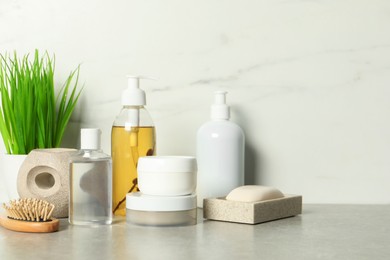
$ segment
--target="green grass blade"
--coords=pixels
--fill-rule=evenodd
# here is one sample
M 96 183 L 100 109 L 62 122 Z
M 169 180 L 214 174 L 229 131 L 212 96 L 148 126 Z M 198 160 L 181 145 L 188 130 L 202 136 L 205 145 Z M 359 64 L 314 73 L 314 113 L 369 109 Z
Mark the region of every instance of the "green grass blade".
M 51 58 L 47 52 L 41 57 L 37 49 L 32 58 L 26 55 L 19 59 L 15 51 L 12 56 L 7 54 L 4 55 L 0 54 L 0 92 L 1 96 L 0 113 L 0 130 L 7 152 L 13 154 L 28 154 L 32 149 L 39 148 L 44 148 L 59 147 L 64 133 L 82 90 L 77 88 L 80 67 L 72 71 L 56 97 L 54 79 L 55 57 Z
M 80 95 L 83 88 L 81 88 L 77 93 L 77 88 L 79 77 L 80 65 L 75 71 L 71 72 L 68 78 L 60 92 L 57 100 L 61 97 L 60 99 L 60 103 L 57 118 L 57 125 L 55 143 L 55 147 L 58 147 L 61 143 L 62 138 L 64 134 L 66 126 L 68 123 L 79 98 Z M 68 97 L 71 84 L 74 80 L 73 88 L 69 97 Z

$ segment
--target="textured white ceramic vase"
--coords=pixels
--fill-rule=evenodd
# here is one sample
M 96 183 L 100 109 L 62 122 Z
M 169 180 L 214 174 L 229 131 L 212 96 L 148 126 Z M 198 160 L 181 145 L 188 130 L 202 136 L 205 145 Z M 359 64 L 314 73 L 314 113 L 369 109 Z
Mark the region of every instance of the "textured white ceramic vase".
M 42 199 L 56 205 L 52 215 L 57 218 L 68 217 L 69 186 L 69 164 L 70 156 L 78 150 L 73 149 L 59 148 L 52 148 L 50 149 L 36 149 L 31 151 L 20 168 L 18 176 L 16 181 L 18 192 L 21 197 Z

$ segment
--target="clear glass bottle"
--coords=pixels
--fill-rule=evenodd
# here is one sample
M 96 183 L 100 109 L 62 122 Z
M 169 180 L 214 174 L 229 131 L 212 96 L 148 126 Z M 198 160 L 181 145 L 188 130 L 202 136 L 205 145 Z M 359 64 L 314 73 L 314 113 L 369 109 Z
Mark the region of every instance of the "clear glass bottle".
M 81 150 L 75 155 L 70 158 L 70 190 L 69 213 L 69 223 L 77 225 L 87 225 L 112 224 L 112 164 L 111 157 L 100 150 L 100 137 L 101 133 L 100 129 L 91 128 L 89 129 L 81 129 Z
M 128 88 L 122 93 L 122 103 L 123 107 L 120 113 L 116 118 L 113 124 L 112 131 L 111 153 L 113 161 L 113 211 L 114 215 L 126 216 L 126 193 L 139 191 L 137 183 L 137 166 L 139 157 L 146 156 L 155 155 L 156 151 L 155 146 L 156 141 L 155 134 L 155 128 L 152 120 L 148 112 L 144 106 L 146 103 L 145 93 L 139 87 L 139 77 L 128 76 Z

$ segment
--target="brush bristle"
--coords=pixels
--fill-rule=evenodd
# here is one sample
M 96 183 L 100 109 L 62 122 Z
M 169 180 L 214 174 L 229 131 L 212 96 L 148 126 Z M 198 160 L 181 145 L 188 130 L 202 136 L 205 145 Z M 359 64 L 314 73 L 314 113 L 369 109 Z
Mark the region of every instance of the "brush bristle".
M 33 198 L 23 198 L 16 200 L 11 200 L 9 205 L 3 204 L 3 208 L 7 211 L 7 214 L 9 218 L 17 220 L 30 221 L 34 221 L 38 222 L 51 220 L 50 219 L 55 206 L 52 204 L 46 201 Z

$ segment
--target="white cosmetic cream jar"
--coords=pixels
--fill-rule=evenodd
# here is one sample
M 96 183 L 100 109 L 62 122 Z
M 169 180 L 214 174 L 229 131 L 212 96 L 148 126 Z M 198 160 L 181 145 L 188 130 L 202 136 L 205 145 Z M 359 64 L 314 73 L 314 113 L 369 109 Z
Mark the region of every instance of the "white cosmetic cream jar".
M 142 194 L 141 192 L 136 192 L 127 194 L 126 199 L 126 217 L 128 222 L 134 224 L 146 226 L 180 226 L 195 225 L 197 221 L 196 195 L 195 194 L 184 196 L 155 196 Z
M 138 185 L 139 189 L 143 194 L 159 196 L 178 196 L 191 194 L 195 192 L 197 179 L 196 180 L 197 168 L 196 160 L 194 157 L 184 156 L 148 156 L 144 157 L 140 157 L 138 161 L 137 171 L 138 173 Z

